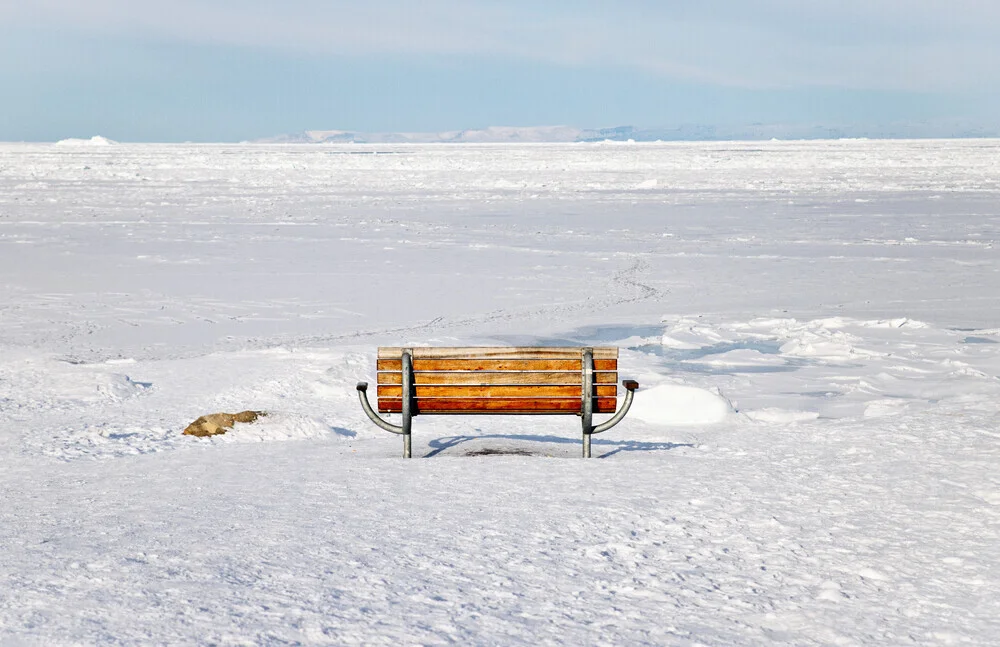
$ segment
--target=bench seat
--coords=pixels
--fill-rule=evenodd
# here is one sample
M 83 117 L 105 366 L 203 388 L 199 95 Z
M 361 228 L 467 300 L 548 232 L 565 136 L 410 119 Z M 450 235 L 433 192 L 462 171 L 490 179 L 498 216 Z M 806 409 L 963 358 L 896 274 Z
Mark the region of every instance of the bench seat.
M 366 413 L 379 427 L 404 435 L 404 455 L 409 456 L 410 425 L 413 416 L 424 414 L 578 415 L 583 418 L 584 456 L 590 456 L 590 436 L 617 424 L 627 411 L 638 383 L 627 380 L 623 382 L 628 392 L 622 408 L 612 421 L 596 426 L 592 424 L 592 414 L 614 414 L 617 406 L 618 348 L 610 347 L 471 347 L 427 348 L 380 347 L 378 351 L 376 400 L 379 413 L 399 413 L 403 415 L 403 425 L 393 425 L 375 414 L 367 400 L 367 383 L 358 383 L 359 398 Z

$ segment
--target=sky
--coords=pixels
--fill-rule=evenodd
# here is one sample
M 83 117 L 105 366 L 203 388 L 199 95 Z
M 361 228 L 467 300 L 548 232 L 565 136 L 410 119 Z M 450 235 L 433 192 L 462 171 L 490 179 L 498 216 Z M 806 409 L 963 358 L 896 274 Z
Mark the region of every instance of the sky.
M 951 119 L 989 126 L 1000 124 L 1000 3 L 995 0 L 606 0 L 409 0 L 283 0 L 0 0 L 0 141 L 44 141 L 100 135 L 123 141 L 238 141 L 306 130 L 439 131 L 492 126 L 570 125 L 579 127 L 774 124 L 872 124 Z

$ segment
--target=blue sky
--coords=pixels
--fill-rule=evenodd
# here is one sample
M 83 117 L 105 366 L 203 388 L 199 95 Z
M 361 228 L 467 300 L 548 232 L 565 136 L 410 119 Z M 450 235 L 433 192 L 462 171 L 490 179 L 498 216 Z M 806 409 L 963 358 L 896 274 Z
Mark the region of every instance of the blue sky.
M 1000 124 L 1000 3 L 993 0 L 808 0 L 592 1 L 452 0 L 339 2 L 335 0 L 146 0 L 0 0 L 0 140 L 46 141 L 99 134 L 125 141 L 235 141 L 309 129 L 380 131 L 433 131 L 501 125 L 668 126 L 691 123 L 733 125 L 756 122 L 802 124 L 873 124 L 900 121 L 958 119 L 989 125 Z

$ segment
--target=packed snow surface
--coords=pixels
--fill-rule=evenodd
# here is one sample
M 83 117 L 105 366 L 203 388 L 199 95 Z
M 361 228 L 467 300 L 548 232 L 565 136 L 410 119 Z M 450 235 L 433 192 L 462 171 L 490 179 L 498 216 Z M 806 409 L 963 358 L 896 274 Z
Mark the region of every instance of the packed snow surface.
M 990 645 L 1000 628 L 1000 141 L 970 140 L 547 145 L 111 146 L 0 145 L 0 644 L 309 644 Z M 582 461 L 577 417 L 416 417 L 413 461 L 400 459 L 401 441 L 366 420 L 353 385 L 374 379 L 377 345 L 618 345 L 621 377 L 640 382 L 633 411 L 619 426 L 594 438 L 594 460 Z M 180 431 L 200 414 L 265 409 L 269 416 L 213 439 L 182 436 Z

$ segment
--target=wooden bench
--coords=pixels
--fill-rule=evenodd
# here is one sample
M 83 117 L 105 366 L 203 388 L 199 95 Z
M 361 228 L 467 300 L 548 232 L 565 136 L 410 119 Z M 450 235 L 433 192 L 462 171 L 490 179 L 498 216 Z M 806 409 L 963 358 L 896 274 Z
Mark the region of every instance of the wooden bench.
M 621 409 L 616 412 L 618 348 L 516 347 L 415 348 L 379 347 L 377 363 L 377 404 L 379 413 L 402 413 L 402 425 L 391 424 L 374 412 L 368 400 L 366 382 L 357 383 L 359 398 L 364 411 L 375 424 L 388 431 L 403 435 L 405 458 L 411 457 L 411 419 L 417 415 L 439 414 L 576 415 L 582 418 L 583 457 L 591 457 L 591 436 L 609 429 L 622 420 L 629 409 L 638 383 L 629 379 L 622 382 L 627 392 Z M 601 424 L 593 425 L 593 414 L 616 414 Z

